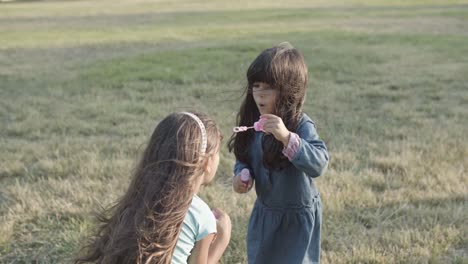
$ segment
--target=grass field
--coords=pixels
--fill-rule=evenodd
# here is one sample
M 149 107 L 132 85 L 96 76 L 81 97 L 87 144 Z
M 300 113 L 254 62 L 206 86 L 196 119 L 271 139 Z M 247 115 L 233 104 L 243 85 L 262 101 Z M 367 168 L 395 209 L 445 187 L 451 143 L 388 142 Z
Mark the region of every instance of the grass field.
M 124 192 L 132 169 L 157 121 L 172 111 L 201 110 L 215 118 L 228 139 L 240 102 L 245 72 L 249 64 L 263 49 L 286 40 L 302 51 L 309 67 L 310 78 L 305 110 L 317 123 L 319 134 L 328 145 L 331 158 L 329 169 L 317 182 L 323 201 L 322 263 L 468 263 L 468 1 L 395 0 L 305 1 L 269 1 L 188 0 L 172 1 L 125 0 L 103 1 L 19 1 L 0 4 L 0 263 L 68 263 L 94 226 L 93 212 L 112 203 Z M 201 195 L 211 206 L 225 208 L 234 223 L 232 239 L 222 263 L 246 263 L 246 229 L 255 194 L 240 195 L 233 192 L 230 186 L 233 157 L 224 146 L 216 182 L 202 190 Z

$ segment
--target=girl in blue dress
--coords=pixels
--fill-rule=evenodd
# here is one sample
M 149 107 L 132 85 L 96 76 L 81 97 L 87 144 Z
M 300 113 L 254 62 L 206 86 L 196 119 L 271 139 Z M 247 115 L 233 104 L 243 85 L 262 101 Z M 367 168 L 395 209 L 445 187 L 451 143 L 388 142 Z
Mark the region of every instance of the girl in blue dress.
M 320 263 L 320 242 L 322 214 L 321 201 L 314 179 L 323 174 L 328 164 L 329 156 L 324 142 L 320 140 L 314 123 L 302 110 L 305 99 L 308 71 L 302 55 L 288 43 L 283 43 L 263 51 L 252 63 L 248 69 L 246 95 L 237 117 L 238 126 L 250 127 L 257 121 L 255 128 L 234 134 L 229 141 L 229 150 L 235 153 L 236 159 L 234 170 L 233 187 L 237 193 L 247 193 L 255 181 L 255 189 L 257 196 L 249 222 L 247 240 L 248 263 L 271 264 Z

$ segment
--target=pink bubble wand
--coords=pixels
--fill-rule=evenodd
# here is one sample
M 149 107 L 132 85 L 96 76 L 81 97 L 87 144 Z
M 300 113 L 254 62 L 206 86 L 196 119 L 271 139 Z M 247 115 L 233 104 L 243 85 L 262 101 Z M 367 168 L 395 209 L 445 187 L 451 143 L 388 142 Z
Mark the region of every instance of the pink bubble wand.
M 233 130 L 234 133 L 243 132 L 253 128 L 256 131 L 263 131 L 263 126 L 266 119 L 267 118 L 261 118 L 256 122 L 255 122 L 253 126 L 248 127 L 246 126 L 242 126 L 234 127 Z

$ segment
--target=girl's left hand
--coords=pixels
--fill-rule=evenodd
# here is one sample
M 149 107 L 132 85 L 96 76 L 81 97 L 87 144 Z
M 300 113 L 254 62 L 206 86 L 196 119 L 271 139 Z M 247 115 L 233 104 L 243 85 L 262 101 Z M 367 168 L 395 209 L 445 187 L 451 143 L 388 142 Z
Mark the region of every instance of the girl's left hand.
M 271 114 L 264 114 L 259 117 L 265 119 L 265 120 L 263 124 L 263 131 L 273 134 L 273 135 L 278 141 L 282 142 L 285 147 L 288 145 L 290 132 L 286 127 L 283 122 L 281 118 L 275 115 Z

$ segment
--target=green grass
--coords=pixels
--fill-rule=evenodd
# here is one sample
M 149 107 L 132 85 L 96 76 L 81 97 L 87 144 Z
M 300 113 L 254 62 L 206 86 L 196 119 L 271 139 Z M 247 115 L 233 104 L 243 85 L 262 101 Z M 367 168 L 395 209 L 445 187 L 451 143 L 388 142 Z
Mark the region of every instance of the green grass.
M 331 162 L 327 173 L 317 180 L 324 206 L 322 263 L 468 263 L 468 172 L 468 37 L 468 1 L 412 1 L 296 1 L 290 2 L 252 1 L 123 1 L 115 2 L 107 1 L 22 1 L 0 4 L 0 201 L 0 263 L 61 263 L 69 261 L 95 226 L 93 212 L 115 201 L 125 190 L 131 171 L 156 123 L 170 112 L 194 109 L 205 112 L 215 118 L 228 139 L 240 102 L 245 72 L 249 64 L 260 51 L 286 39 L 302 51 L 309 67 L 310 80 L 305 110 L 317 123 L 319 133 L 329 147 Z M 248 219 L 255 197 L 253 192 L 246 195 L 235 194 L 229 186 L 234 157 L 223 148 L 217 177 L 214 183 L 202 190 L 201 195 L 211 206 L 225 208 L 234 223 L 232 239 L 222 263 L 246 263 L 245 239 Z

